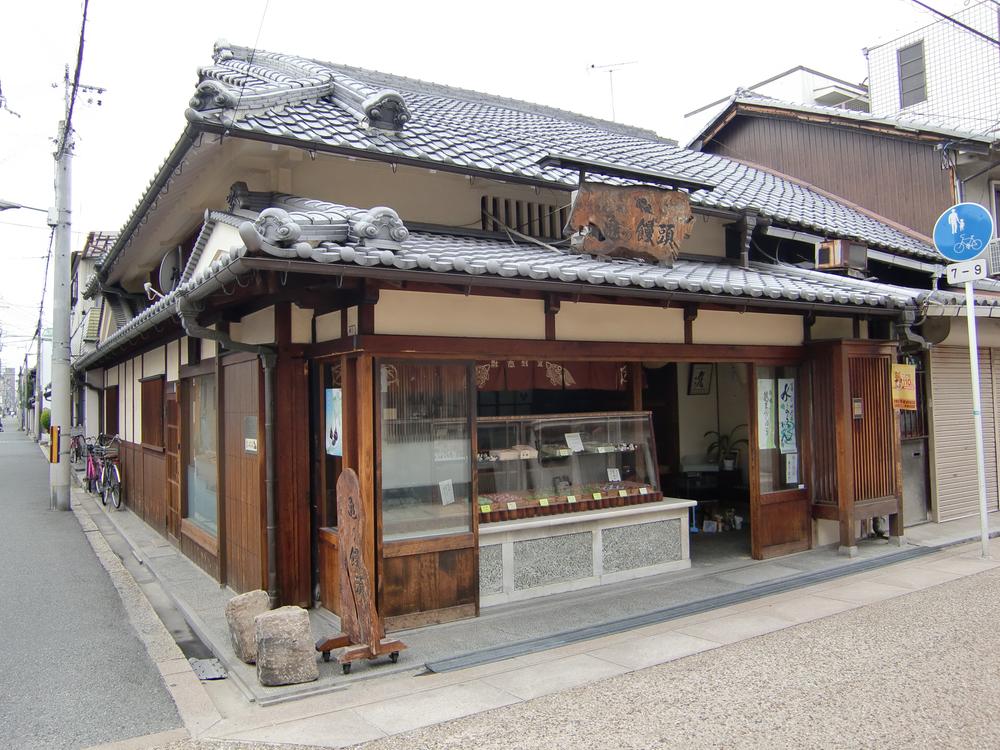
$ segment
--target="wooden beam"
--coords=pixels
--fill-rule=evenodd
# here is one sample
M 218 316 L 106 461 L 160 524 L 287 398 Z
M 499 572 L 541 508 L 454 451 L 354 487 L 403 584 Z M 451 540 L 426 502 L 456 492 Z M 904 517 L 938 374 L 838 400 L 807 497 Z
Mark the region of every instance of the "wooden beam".
M 692 345 L 694 342 L 693 325 L 698 316 L 699 306 L 694 304 L 686 304 L 684 307 L 684 313 L 683 317 L 684 323 L 684 341 L 685 345 Z

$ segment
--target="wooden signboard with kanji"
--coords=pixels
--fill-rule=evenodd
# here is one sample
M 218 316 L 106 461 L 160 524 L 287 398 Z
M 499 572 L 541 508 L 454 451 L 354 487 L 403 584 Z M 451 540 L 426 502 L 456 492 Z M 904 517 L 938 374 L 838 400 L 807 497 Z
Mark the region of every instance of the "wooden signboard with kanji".
M 407 647 L 401 641 L 385 639 L 383 623 L 377 612 L 369 572 L 365 564 L 362 548 L 363 532 L 366 521 L 358 477 L 353 469 L 346 469 L 340 476 L 337 483 L 337 498 L 339 530 L 341 624 L 342 634 L 320 639 L 316 644 L 316 650 L 321 652 L 325 661 L 329 660 L 332 649 L 347 647 L 338 658 L 345 674 L 349 673 L 352 662 L 363 659 L 373 659 L 380 655 L 389 654 L 392 661 L 396 663 L 400 651 Z
M 571 243 L 574 251 L 601 256 L 635 258 L 672 266 L 681 245 L 689 236 L 693 227 L 693 220 L 688 193 L 646 186 L 617 186 L 595 183 L 582 183 L 574 199 L 568 226 L 572 232 Z

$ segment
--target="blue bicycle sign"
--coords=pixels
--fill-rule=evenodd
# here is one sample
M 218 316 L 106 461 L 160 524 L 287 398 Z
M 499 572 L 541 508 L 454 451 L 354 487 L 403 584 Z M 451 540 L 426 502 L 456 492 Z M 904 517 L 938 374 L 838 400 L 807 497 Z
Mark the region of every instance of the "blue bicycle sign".
M 941 214 L 935 225 L 933 235 L 935 246 L 939 253 L 948 260 L 959 262 L 973 259 L 980 255 L 993 236 L 994 228 L 993 218 L 983 206 L 975 203 L 960 203 L 951 207 Z

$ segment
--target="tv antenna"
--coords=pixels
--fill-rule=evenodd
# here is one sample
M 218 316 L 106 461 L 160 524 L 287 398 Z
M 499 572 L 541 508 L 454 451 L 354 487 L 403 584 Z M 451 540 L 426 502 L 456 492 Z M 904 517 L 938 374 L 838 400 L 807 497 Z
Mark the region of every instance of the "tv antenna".
M 638 64 L 638 61 L 629 61 L 603 65 L 591 64 L 588 69 L 595 70 L 602 70 L 607 72 L 609 77 L 609 87 L 610 93 L 612 121 L 616 120 L 614 97 L 613 76 L 615 72 L 627 66 Z

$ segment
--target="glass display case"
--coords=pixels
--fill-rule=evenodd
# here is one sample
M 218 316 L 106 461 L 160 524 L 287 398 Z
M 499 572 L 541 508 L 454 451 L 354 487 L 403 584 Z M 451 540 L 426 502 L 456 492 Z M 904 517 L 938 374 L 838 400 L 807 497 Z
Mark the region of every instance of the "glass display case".
M 481 523 L 644 503 L 662 499 L 657 480 L 657 461 L 649 411 L 593 414 L 482 418 L 478 419 L 478 508 Z

